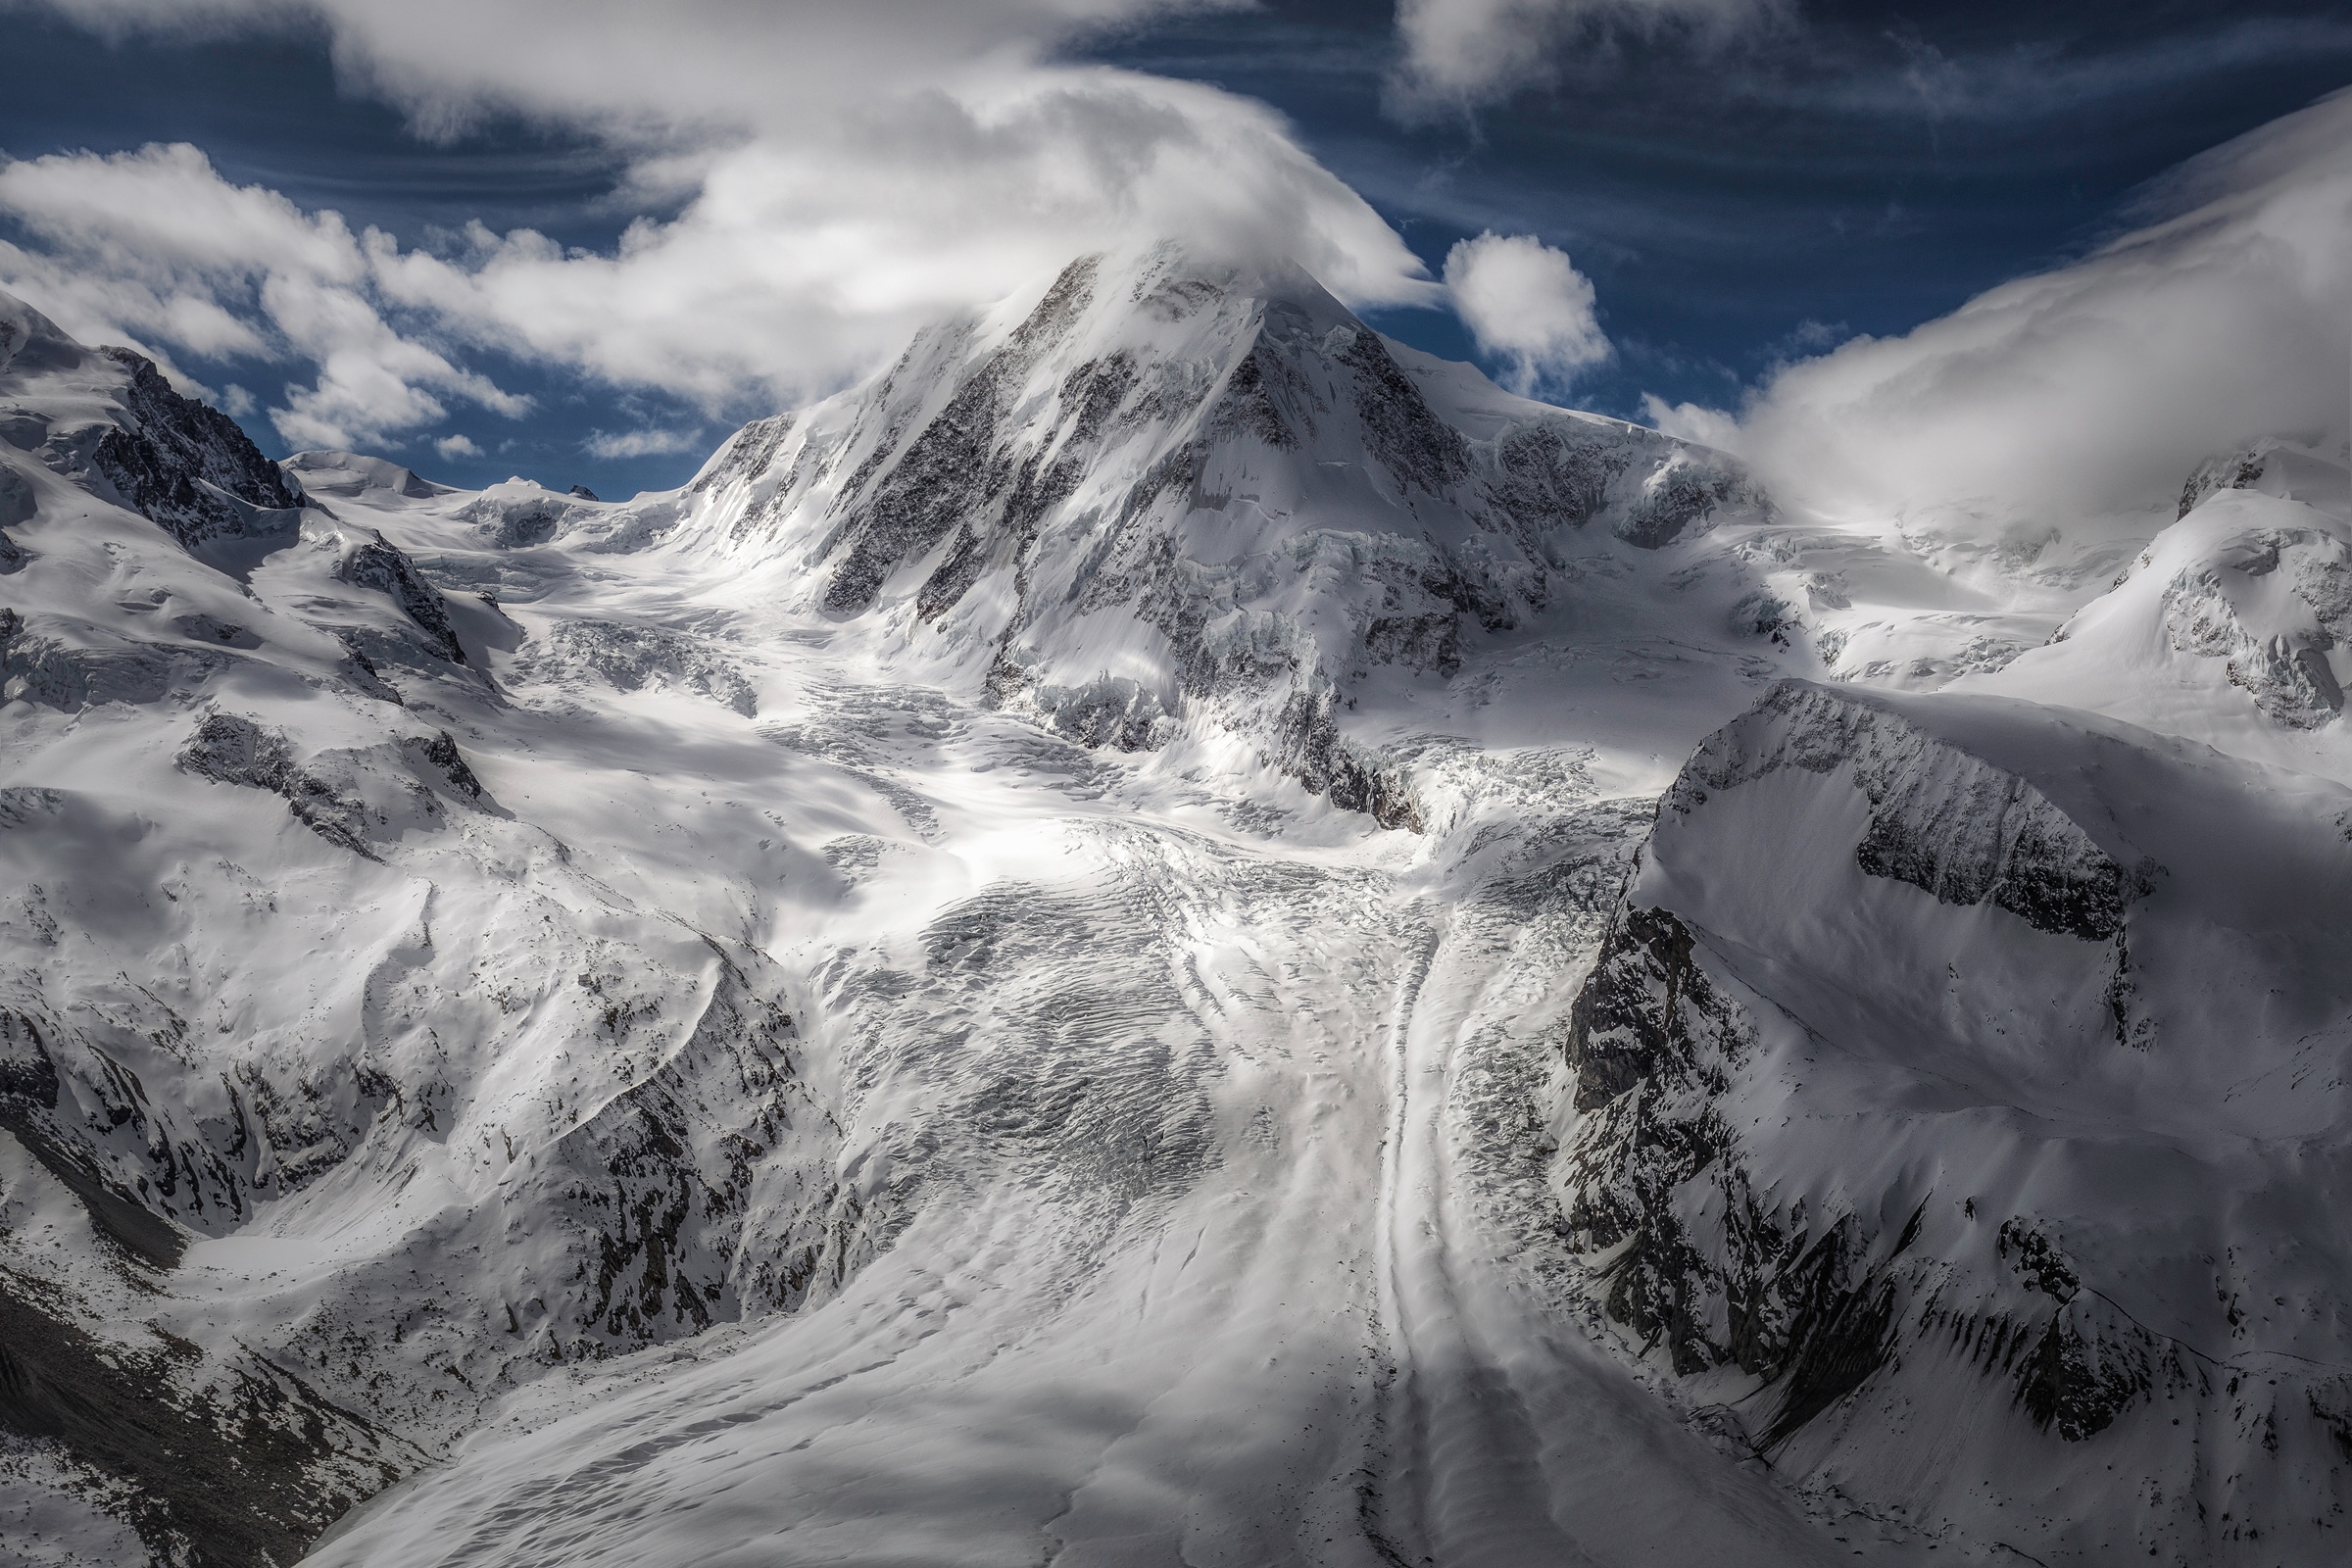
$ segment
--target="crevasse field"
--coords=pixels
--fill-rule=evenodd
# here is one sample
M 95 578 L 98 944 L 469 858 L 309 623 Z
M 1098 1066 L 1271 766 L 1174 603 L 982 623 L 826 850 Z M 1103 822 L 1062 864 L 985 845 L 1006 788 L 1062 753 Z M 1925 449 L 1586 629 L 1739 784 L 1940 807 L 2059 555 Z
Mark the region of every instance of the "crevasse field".
M 7 299 L 0 309 L 0 1542 L 25 1564 L 1223 1564 L 2335 1563 L 2351 1460 L 2352 746 L 2352 541 L 2343 455 L 2274 443 L 2187 467 L 2179 514 L 2091 520 L 2023 560 L 1963 558 L 1893 525 L 1788 513 L 1728 457 L 1636 426 L 1534 404 L 1369 331 L 1297 269 L 1213 266 L 1172 245 L 1081 260 L 985 315 L 935 326 L 872 382 L 737 433 L 682 491 L 613 504 L 517 482 L 463 493 L 368 456 L 305 452 L 278 466 L 130 354 L 85 348 Z

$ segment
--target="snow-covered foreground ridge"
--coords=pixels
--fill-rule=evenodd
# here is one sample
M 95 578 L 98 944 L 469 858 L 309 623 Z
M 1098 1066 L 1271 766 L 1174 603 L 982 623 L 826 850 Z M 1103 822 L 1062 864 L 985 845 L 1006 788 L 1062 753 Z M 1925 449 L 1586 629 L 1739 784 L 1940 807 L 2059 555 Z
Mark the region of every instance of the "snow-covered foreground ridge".
M 2292 446 L 2184 457 L 2180 516 L 2002 575 L 1880 527 L 1781 515 L 1729 459 L 1644 430 L 1526 402 L 1377 336 L 1295 270 L 1210 268 L 1166 249 L 1079 263 L 994 313 L 932 330 L 873 383 L 739 432 L 685 490 L 615 505 L 516 482 L 467 494 L 349 453 L 271 462 L 131 356 L 83 348 L 0 299 L 0 1555 L 34 1563 L 1764 1563 L 1872 1559 L 2332 1563 L 2352 1438 L 2345 1183 L 2352 801 L 2341 715 L 2352 610 L 2343 465 Z

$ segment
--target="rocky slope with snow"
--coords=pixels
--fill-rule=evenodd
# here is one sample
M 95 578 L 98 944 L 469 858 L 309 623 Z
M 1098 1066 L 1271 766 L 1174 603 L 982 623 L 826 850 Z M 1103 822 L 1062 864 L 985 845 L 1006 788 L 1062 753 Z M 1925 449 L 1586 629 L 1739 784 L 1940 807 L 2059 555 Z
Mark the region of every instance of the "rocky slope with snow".
M 2046 1561 L 2172 1554 L 2177 1560 L 2322 1560 L 2334 1550 L 2331 1506 L 2352 1434 L 2338 1278 L 2352 998 L 2344 979 L 2352 791 L 2075 711 L 1984 697 L 1886 698 L 1793 681 L 1706 742 L 1663 801 L 1568 1029 L 1577 1112 L 1560 1179 L 1570 1226 L 1602 1266 L 1609 1306 L 1786 1467 L 1831 1476 L 1916 1521 L 1968 1516 L 1992 1499 L 2010 1508 L 2003 1539 Z
M 1364 684 L 1378 672 L 1453 676 L 1474 648 L 1543 615 L 1593 571 L 1609 572 L 1707 526 L 1769 511 L 1735 464 L 1717 454 L 1628 425 L 1510 398 L 1465 368 L 1439 363 L 1373 334 L 1296 270 L 1202 270 L 1166 245 L 1114 270 L 1101 257 L 1077 261 L 1038 296 L 922 335 L 879 380 L 813 409 L 747 426 L 688 488 L 724 518 L 727 552 L 776 575 L 786 603 L 857 621 L 864 639 L 924 650 L 933 670 L 984 668 L 986 700 L 1088 745 L 1149 751 L 1204 717 L 1269 742 L 1276 764 L 1309 788 L 1393 827 L 1421 824 L 1409 783 L 1350 738 Z
M 306 452 L 275 466 L 133 356 L 79 347 L 11 301 L 0 329 L 0 1540 L 33 1563 L 1140 1562 L 1671 1562 L 2329 1560 L 2347 1435 L 2337 1227 L 2347 769 L 2339 764 L 2342 516 L 2325 455 L 2273 447 L 2201 468 L 2173 526 L 2008 624 L 1998 657 L 1950 656 L 1983 626 L 1913 594 L 1928 674 L 1857 666 L 1850 629 L 1903 564 L 1770 504 L 1728 458 L 1636 427 L 1534 404 L 1379 337 L 1295 269 L 1216 267 L 1170 248 L 1081 261 L 995 311 L 932 329 L 872 382 L 739 431 L 684 489 L 614 505 L 519 481 L 464 493 L 375 457 Z

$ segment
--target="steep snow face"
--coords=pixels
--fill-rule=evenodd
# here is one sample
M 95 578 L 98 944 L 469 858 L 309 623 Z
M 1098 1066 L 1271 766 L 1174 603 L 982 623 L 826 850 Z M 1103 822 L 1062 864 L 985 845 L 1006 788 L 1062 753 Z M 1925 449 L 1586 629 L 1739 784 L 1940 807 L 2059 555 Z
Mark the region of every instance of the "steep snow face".
M 877 381 L 811 410 L 747 426 L 694 482 L 701 529 L 791 603 L 871 622 L 874 643 L 921 651 L 934 679 L 956 669 L 996 707 L 1034 713 L 1058 734 L 1130 752 L 1164 746 L 1185 719 L 1205 717 L 1258 737 L 1306 787 L 1391 825 L 1418 824 L 1421 810 L 1403 777 L 1344 737 L 1380 729 L 1375 717 L 1351 718 L 1376 668 L 1453 676 L 1476 646 L 1594 593 L 1579 586 L 1603 562 L 1613 577 L 1643 554 L 1763 508 L 1730 460 L 1650 431 L 1509 398 L 1476 375 L 1388 343 L 1297 270 L 1204 270 L 1165 245 L 1139 257 L 1081 259 L 1038 295 L 923 336 Z
M 1662 805 L 1568 1030 L 1577 1108 L 1556 1172 L 1571 1225 L 1607 1279 L 1607 1304 L 1784 1466 L 1838 1480 L 1899 1518 L 1985 1527 L 2043 1560 L 2327 1561 L 2352 1435 L 2340 1190 L 2352 1174 L 2352 792 L 2089 716 L 1988 697 L 1887 698 L 1791 682 L 1700 747 Z
M 227 416 L 174 393 L 149 361 L 124 349 L 82 349 L 47 319 L 13 298 L 0 299 L 0 439 L 74 484 L 148 516 L 185 546 L 282 528 L 297 494 Z M 0 526 L 24 521 L 37 508 L 37 492 L 20 472 L 0 490 Z

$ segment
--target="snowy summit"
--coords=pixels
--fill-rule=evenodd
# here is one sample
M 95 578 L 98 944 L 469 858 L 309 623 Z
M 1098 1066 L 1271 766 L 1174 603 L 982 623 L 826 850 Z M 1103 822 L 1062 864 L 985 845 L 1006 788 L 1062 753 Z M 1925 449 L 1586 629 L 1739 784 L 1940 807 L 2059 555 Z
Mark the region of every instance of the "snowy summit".
M 159 347 L 96 347 L 44 314 L 35 251 L 1 245 L 0 423 L 0 1560 L 30 1565 L 1149 1564 L 2327 1564 L 2342 1560 L 2352 1413 L 2352 485 L 2342 410 L 2104 448 L 1937 490 L 1881 425 L 1974 383 L 1857 337 L 1725 413 L 1656 400 L 1640 421 L 1533 397 L 1610 354 L 1584 274 L 1494 235 L 1384 299 L 1332 204 L 1308 238 L 1214 229 L 1072 246 L 980 302 L 942 302 L 894 351 L 725 434 L 674 488 L 451 482 L 392 439 L 263 448 L 255 417 Z M 2151 229 L 1919 330 L 1969 338 L 1972 374 L 2000 374 L 1999 318 L 2096 294 L 2337 178 L 2284 139 L 2179 231 Z M 1505 102 L 1476 26 L 1421 0 L 1392 104 Z M 1450 289 L 1488 372 L 1387 332 L 1410 288 Z M 383 233 L 354 241 L 416 322 L 460 286 Z M 368 354 L 454 400 L 473 373 L 386 329 Z M 364 372 L 327 354 L 275 428 L 327 433 L 330 377 Z M 1949 442 L 2011 440 L 1963 409 Z

